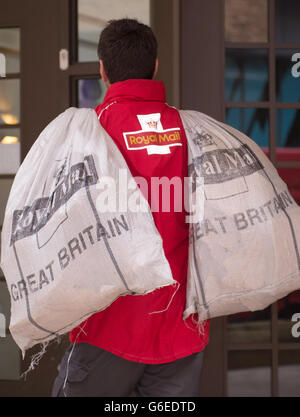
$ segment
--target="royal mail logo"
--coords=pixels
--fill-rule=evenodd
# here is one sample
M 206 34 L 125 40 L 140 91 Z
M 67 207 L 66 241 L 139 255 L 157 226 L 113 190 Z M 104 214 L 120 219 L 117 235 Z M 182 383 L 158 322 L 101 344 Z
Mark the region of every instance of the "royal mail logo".
M 161 113 L 154 113 L 156 114 L 141 115 L 137 115 L 140 124 L 142 129 L 134 132 L 124 132 L 123 134 L 126 146 L 128 150 L 136 150 L 147 149 L 148 154 L 168 154 L 171 152 L 170 147 L 175 146 L 182 146 L 181 134 L 180 133 L 180 128 L 164 129 L 161 122 Z
M 152 129 L 157 130 L 158 124 L 158 122 L 154 121 L 150 121 L 148 122 L 147 123 L 147 124 L 151 130 Z
M 189 176 L 195 179 L 191 190 L 194 192 L 196 188 L 195 178 L 197 178 L 200 174 L 204 181 L 205 187 L 205 196 L 207 200 L 211 200 L 222 199 L 245 193 L 249 191 L 247 177 L 259 171 L 263 170 L 263 166 L 259 160 L 245 143 L 244 144 L 237 148 L 227 149 L 217 149 L 207 152 L 195 158 L 189 166 Z
M 181 138 L 180 134 L 180 130 L 172 130 L 165 130 L 159 133 L 154 132 L 146 134 L 142 131 L 126 133 L 124 133 L 125 142 L 128 150 L 134 150 L 147 149 L 149 155 L 152 154 L 170 154 L 170 146 L 182 146 Z
M 11 237 L 11 245 L 17 241 L 32 235 L 36 234 L 38 239 L 38 248 L 44 246 L 52 237 L 58 228 L 67 218 L 66 205 L 73 195 L 85 187 L 97 184 L 98 180 L 98 176 L 93 155 L 86 155 L 84 160 L 71 166 L 61 165 L 54 178 L 54 188 L 50 183 L 49 194 L 33 201 L 31 205 L 26 206 L 21 209 L 14 211 L 13 215 Z M 54 216 L 60 209 L 60 215 Z M 51 221 L 55 216 L 58 220 Z

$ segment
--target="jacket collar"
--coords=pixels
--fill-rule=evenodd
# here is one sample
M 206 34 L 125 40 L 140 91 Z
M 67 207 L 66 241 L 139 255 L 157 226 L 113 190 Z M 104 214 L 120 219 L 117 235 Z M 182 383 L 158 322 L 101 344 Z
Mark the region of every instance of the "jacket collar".
M 121 101 L 159 101 L 166 102 L 165 86 L 163 82 L 159 81 L 143 79 L 129 79 L 129 80 L 118 82 L 111 85 L 107 91 L 102 106 L 107 105 L 114 101 L 120 102 Z

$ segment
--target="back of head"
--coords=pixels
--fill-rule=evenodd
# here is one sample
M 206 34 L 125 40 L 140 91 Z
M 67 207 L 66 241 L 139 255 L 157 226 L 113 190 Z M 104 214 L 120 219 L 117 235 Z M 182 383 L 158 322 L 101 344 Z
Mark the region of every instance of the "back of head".
M 98 48 L 98 56 L 103 62 L 106 74 L 111 84 L 120 81 L 124 81 L 128 79 L 152 79 L 154 74 L 157 55 L 157 41 L 151 28 L 132 19 L 111 20 L 101 33 Z

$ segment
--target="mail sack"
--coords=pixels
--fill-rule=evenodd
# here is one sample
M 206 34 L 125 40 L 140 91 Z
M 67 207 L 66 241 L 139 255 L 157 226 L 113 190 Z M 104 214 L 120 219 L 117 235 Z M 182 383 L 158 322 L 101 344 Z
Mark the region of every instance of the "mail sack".
M 7 204 L 2 233 L 1 263 L 11 298 L 11 313 L 10 332 L 23 352 L 34 345 L 46 342 L 74 328 L 95 312 L 103 310 L 120 296 L 146 294 L 158 288 L 174 284 L 171 270 L 163 251 L 162 240 L 155 226 L 150 208 L 132 177 L 120 152 L 112 140 L 101 126 L 94 110 L 70 108 L 60 115 L 47 126 L 35 142 L 16 175 Z M 134 212 L 110 203 L 106 206 L 104 192 L 112 186 L 111 197 L 120 197 L 125 190 L 129 193 L 125 201 L 139 198 L 147 209 Z
M 189 174 L 193 180 L 192 194 L 200 187 L 203 207 L 201 218 L 190 223 L 189 269 L 186 307 L 184 317 L 197 313 L 199 322 L 209 318 L 247 311 L 262 310 L 277 300 L 300 288 L 300 208 L 296 203 L 273 165 L 260 147 L 243 133 L 204 114 L 192 111 L 181 111 L 181 116 L 187 137 L 189 152 Z

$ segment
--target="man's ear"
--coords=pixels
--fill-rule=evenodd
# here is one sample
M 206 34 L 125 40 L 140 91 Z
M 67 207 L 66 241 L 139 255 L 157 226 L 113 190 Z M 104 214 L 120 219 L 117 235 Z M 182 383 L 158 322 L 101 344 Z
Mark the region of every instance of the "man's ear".
M 153 80 L 156 76 L 158 71 L 159 62 L 158 64 L 158 59 L 156 59 L 155 66 L 154 74 L 153 75 Z
M 105 69 L 103 63 L 102 59 L 101 61 L 100 59 L 100 75 L 103 81 L 109 89 L 110 86 L 110 82 L 106 74 Z

